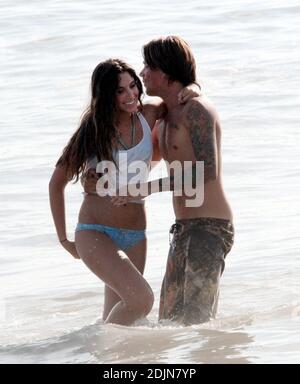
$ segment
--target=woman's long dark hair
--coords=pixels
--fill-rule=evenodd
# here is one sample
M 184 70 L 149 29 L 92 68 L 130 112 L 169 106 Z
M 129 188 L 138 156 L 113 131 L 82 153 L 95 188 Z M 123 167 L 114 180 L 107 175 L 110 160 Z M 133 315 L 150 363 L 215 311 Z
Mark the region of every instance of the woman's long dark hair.
M 76 183 L 83 171 L 87 161 L 92 156 L 96 156 L 98 161 L 105 160 L 114 161 L 112 152 L 113 148 L 113 139 L 116 138 L 116 114 L 117 110 L 116 103 L 116 94 L 119 84 L 119 75 L 125 72 L 129 73 L 135 81 L 139 91 L 139 100 L 142 105 L 141 98 L 143 91 L 142 84 L 135 72 L 128 64 L 118 59 L 110 59 L 97 65 L 92 75 L 91 84 L 91 101 L 89 106 L 82 116 L 79 127 L 73 135 L 64 150 L 56 165 L 61 165 L 66 167 L 69 180 L 75 179 Z

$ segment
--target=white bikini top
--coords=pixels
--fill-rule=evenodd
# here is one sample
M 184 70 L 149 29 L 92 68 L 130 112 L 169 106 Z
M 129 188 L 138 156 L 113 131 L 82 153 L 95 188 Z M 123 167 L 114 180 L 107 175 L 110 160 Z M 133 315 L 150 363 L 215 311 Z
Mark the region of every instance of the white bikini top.
M 134 184 L 147 182 L 150 170 L 150 165 L 153 152 L 151 130 L 148 123 L 142 114 L 138 111 L 137 115 L 141 124 L 143 132 L 143 136 L 140 142 L 127 150 L 119 149 L 113 151 L 113 156 L 118 168 L 111 162 L 103 161 L 97 164 L 97 160 L 96 156 L 92 157 L 88 162 L 85 170 L 95 167 L 98 173 L 105 173 L 102 178 L 103 182 L 102 185 L 106 184 L 105 188 L 106 194 L 111 196 L 115 194 L 115 191 L 129 184 Z M 144 203 L 140 200 L 131 202 L 138 203 Z

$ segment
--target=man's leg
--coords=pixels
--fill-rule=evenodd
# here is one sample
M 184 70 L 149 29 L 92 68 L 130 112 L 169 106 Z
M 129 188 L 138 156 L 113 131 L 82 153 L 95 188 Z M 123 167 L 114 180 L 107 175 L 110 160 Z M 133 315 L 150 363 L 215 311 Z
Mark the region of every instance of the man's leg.
M 159 320 L 165 319 L 176 320 L 179 314 L 181 314 L 183 310 L 184 298 L 184 285 L 185 277 L 184 275 L 186 259 L 186 249 L 185 238 L 181 238 L 179 234 L 175 232 L 172 243 L 170 245 L 169 253 L 167 263 L 166 270 L 162 285 L 160 299 Z
M 204 229 L 197 229 L 191 230 L 190 234 L 189 249 L 186 262 L 185 272 L 184 295 L 183 313 L 182 322 L 187 325 L 206 322 L 215 317 L 218 302 L 220 278 L 224 268 L 224 248 L 222 245 L 222 240 L 219 236 L 210 233 Z
M 234 234 L 232 224 L 227 220 L 199 218 L 189 220 L 184 224 L 178 224 L 170 248 L 165 276 L 162 284 L 159 319 L 168 319 L 180 321 L 187 325 L 203 323 L 215 317 L 218 303 L 220 277 L 223 272 L 225 264 L 224 259 L 232 247 Z

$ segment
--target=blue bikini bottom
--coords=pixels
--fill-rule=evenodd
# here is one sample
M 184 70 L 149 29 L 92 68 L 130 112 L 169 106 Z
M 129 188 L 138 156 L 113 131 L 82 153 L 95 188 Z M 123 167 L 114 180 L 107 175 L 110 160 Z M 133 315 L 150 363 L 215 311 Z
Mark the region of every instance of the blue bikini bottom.
M 109 236 L 114 243 L 122 250 L 126 250 L 132 247 L 145 238 L 145 230 L 136 230 L 126 229 L 97 224 L 88 224 L 78 223 L 76 228 L 76 232 L 84 230 L 94 230 L 105 234 Z

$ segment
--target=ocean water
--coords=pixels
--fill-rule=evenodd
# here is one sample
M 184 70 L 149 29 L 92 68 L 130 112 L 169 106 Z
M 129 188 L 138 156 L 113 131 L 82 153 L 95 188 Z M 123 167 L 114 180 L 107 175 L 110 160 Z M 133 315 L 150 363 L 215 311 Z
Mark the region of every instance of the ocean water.
M 276 0 L 222 0 L 209 3 L 203 0 L 179 1 L 51 0 L 44 2 L 29 0 L 1 0 L 0 11 L 0 126 L 1 140 L 0 163 L 0 363 L 300 363 L 300 270 L 299 265 L 300 243 L 300 163 L 299 159 L 300 87 L 300 2 L 295 0 L 280 1 Z M 48 202 L 48 182 L 59 154 L 77 125 L 81 114 L 88 102 L 90 76 L 97 63 L 109 57 L 119 57 L 129 62 L 139 71 L 142 67 L 141 46 L 154 37 L 169 34 L 181 35 L 190 43 L 198 62 L 198 75 L 205 91 L 215 104 L 221 117 L 223 132 L 223 168 L 225 188 L 235 214 L 236 242 L 227 259 L 226 269 L 222 279 L 218 318 L 204 325 L 183 327 L 170 323 L 157 324 L 160 285 L 164 274 L 168 248 L 168 229 L 174 220 L 170 193 L 150 197 L 147 204 L 148 220 L 148 255 L 145 276 L 155 292 L 155 306 L 147 319 L 132 327 L 102 324 L 100 319 L 103 302 L 103 284 L 79 261 L 75 261 L 57 242 Z M 66 192 L 68 233 L 72 239 L 82 198 L 80 185 L 69 185 Z

